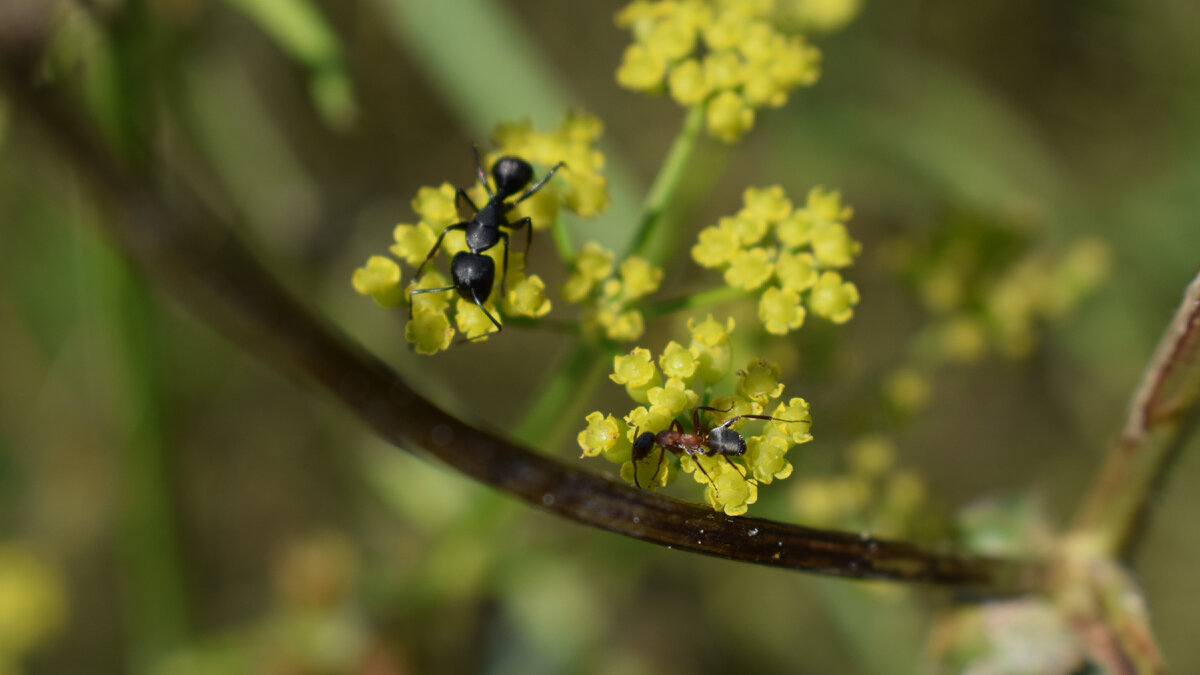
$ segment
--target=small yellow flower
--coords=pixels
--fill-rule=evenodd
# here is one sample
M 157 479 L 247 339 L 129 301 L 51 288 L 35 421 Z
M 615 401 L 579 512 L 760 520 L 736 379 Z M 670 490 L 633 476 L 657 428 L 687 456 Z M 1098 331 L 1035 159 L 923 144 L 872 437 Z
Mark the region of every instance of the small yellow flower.
M 672 414 L 677 415 L 695 406 L 698 399 L 698 393 L 687 388 L 684 380 L 676 378 L 670 378 L 663 387 L 655 387 L 648 390 L 649 403 L 653 406 L 661 406 L 670 410 Z
M 546 295 L 544 282 L 536 275 L 530 275 L 509 286 L 506 302 L 506 310 L 512 314 L 533 317 L 545 316 L 551 309 L 551 303 Z
M 747 451 L 744 457 L 744 461 L 757 481 L 764 484 L 769 484 L 775 479 L 787 479 L 792 473 L 794 466 L 784 457 L 790 446 L 785 438 L 777 436 L 763 436 L 747 438 Z
M 428 224 L 432 229 L 439 231 L 445 227 L 460 220 L 455 202 L 456 196 L 456 187 L 446 182 L 436 188 L 427 186 L 419 188 L 418 193 L 411 203 L 412 208 L 420 217 L 423 222 Z
M 696 359 L 697 367 L 695 375 L 706 384 L 713 384 L 724 378 L 729 372 L 732 362 L 732 351 L 728 334 L 734 329 L 734 321 L 730 317 L 724 325 L 714 320 L 711 314 L 705 321 L 697 323 L 693 318 L 689 318 L 687 325 L 692 338 L 689 348 Z
M 812 420 L 808 402 L 804 398 L 793 397 L 786 404 L 780 403 L 771 415 L 779 419 L 771 422 L 775 430 L 784 435 L 793 444 L 802 444 L 812 440 L 811 428 Z
M 712 98 L 707 104 L 706 113 L 706 122 L 708 133 L 712 136 L 728 143 L 733 143 L 753 127 L 755 116 L 754 110 L 750 107 L 733 91 L 726 90 Z
M 859 295 L 856 286 L 850 282 L 843 282 L 842 277 L 836 272 L 829 271 L 821 274 L 808 300 L 809 309 L 818 315 L 826 318 L 835 323 L 845 323 L 853 316 L 853 307 L 859 302 Z
M 702 229 L 699 234 L 697 245 L 693 247 L 691 252 L 694 260 L 703 267 L 716 268 L 729 262 L 734 254 L 740 250 L 740 237 L 738 232 L 730 227 L 713 226 Z
M 646 259 L 639 256 L 631 256 L 620 264 L 620 273 L 623 290 L 623 296 L 626 301 L 633 300 L 652 293 L 658 289 L 663 276 L 663 270 L 655 266 Z
M 437 235 L 426 223 L 422 222 L 415 225 L 401 224 L 396 226 L 393 233 L 395 244 L 388 249 L 397 257 L 414 266 L 422 263 L 436 241 Z
M 577 441 L 583 452 L 582 457 L 594 457 L 612 448 L 624 434 L 623 424 L 610 414 L 606 416 L 595 410 L 586 417 L 588 424 L 587 428 L 578 434 Z
M 861 251 L 861 244 L 851 239 L 845 226 L 838 223 L 834 223 L 815 229 L 812 233 L 811 243 L 815 257 L 822 266 L 837 268 L 848 266 L 853 263 L 853 259 Z
M 775 273 L 783 289 L 798 292 L 802 292 L 814 286 L 819 276 L 815 260 L 812 254 L 806 253 L 781 252 L 777 258 Z
M 572 269 L 572 273 L 565 285 L 563 291 L 564 298 L 571 302 L 581 302 L 586 297 L 597 282 L 606 278 L 612 272 L 613 253 L 594 241 L 588 241 L 576 257 Z
M 621 341 L 630 341 L 638 339 L 644 332 L 645 328 L 643 315 L 638 309 L 629 309 L 611 316 L 604 316 L 602 322 L 607 337 L 612 340 Z
M 795 250 L 808 243 L 811 239 L 813 228 L 812 219 L 808 211 L 803 209 L 796 211 L 776 225 L 775 232 L 777 238 L 784 247 L 790 250 Z
M 760 403 L 764 403 L 770 399 L 778 397 L 782 392 L 784 387 L 780 380 L 780 370 L 779 366 L 760 358 L 752 361 L 747 365 L 746 369 L 738 372 L 739 378 L 738 391 L 751 400 Z
M 772 222 L 776 222 L 788 217 L 792 210 L 792 205 L 781 186 L 775 185 L 763 188 L 748 187 L 743 193 L 744 207 L 743 211 L 744 215 L 755 219 Z
M 656 22 L 642 41 L 648 48 L 667 61 L 674 61 L 684 57 L 692 52 L 696 43 L 696 27 L 687 21 L 673 17 Z
M 674 415 L 670 408 L 662 405 L 650 405 L 649 407 L 641 406 L 631 411 L 625 418 L 626 423 L 630 430 L 631 439 L 634 434 L 649 431 L 657 433 L 668 428 Z
M 791 330 L 797 329 L 802 326 L 806 315 L 806 311 L 801 303 L 799 294 L 792 290 L 786 290 L 775 287 L 769 287 L 760 298 L 758 314 L 767 332 L 776 335 L 785 335 Z
M 458 330 L 468 339 L 480 338 L 495 331 L 496 327 L 480 307 L 473 302 L 459 297 L 456 307 L 455 320 Z M 497 316 L 493 303 L 485 303 L 484 307 L 493 317 Z
M 659 364 L 664 374 L 669 378 L 675 378 L 688 381 L 696 373 L 697 362 L 692 352 L 678 343 L 672 341 L 667 344 L 659 358 Z
M 717 346 L 721 344 L 727 344 L 729 340 L 729 335 L 735 328 L 734 318 L 729 317 L 724 324 L 715 320 L 710 313 L 704 321 L 697 322 L 694 317 L 687 319 L 687 328 L 692 337 L 694 342 L 709 347 Z
M 770 255 L 765 248 L 753 248 L 746 250 L 739 251 L 732 256 L 729 268 L 724 272 L 724 280 L 731 286 L 748 290 L 754 290 L 763 285 L 773 275 L 774 267 L 770 260 Z
M 722 230 L 727 230 L 736 234 L 738 247 L 746 247 L 755 245 L 766 235 L 769 225 L 768 220 L 749 210 L 744 209 L 736 215 L 731 217 L 727 216 L 719 219 L 718 228 Z
M 417 353 L 429 355 L 448 348 L 452 343 L 454 332 L 449 320 L 443 312 L 426 312 L 416 315 L 406 324 L 405 331 L 406 340 L 413 345 Z
M 613 373 L 609 376 L 613 382 L 625 386 L 628 393 L 636 401 L 644 404 L 648 402 L 647 390 L 662 383 L 661 376 L 655 365 L 651 352 L 647 349 L 637 346 L 626 355 L 614 357 Z
M 687 106 L 697 105 L 705 100 L 711 91 L 710 85 L 704 71 L 699 62 L 694 59 L 688 59 L 672 69 L 668 77 L 668 86 L 672 98 L 682 105 Z
M 399 266 L 393 261 L 382 256 L 371 256 L 365 265 L 355 270 L 352 279 L 352 283 L 357 293 L 365 295 L 371 295 L 380 306 L 391 307 L 401 304 L 404 299 L 404 294 L 400 284 L 401 274 Z
M 829 191 L 820 185 L 811 189 L 808 195 L 805 209 L 812 219 L 815 226 L 820 227 L 837 222 L 845 223 L 853 216 L 853 208 L 841 204 L 841 195 L 839 191 Z
M 667 66 L 667 60 L 662 54 L 648 48 L 641 44 L 633 44 L 626 48 L 616 75 L 618 84 L 628 89 L 643 91 L 652 91 L 659 87 L 666 72 Z
M 429 293 L 411 294 L 413 290 L 439 288 L 444 288 L 449 285 L 439 272 L 430 269 L 418 282 L 409 284 L 409 292 L 411 296 L 412 312 L 414 316 L 433 313 L 444 313 L 448 307 L 454 293 L 450 290 Z

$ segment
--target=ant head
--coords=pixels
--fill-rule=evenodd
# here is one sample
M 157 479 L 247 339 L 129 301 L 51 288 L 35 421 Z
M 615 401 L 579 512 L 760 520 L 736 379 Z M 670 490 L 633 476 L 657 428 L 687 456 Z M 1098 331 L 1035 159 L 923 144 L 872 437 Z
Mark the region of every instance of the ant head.
M 513 156 L 503 156 L 496 161 L 492 168 L 492 175 L 495 181 L 498 193 L 505 196 L 515 194 L 531 180 L 533 175 L 532 166 L 524 160 Z
M 712 454 L 719 454 L 729 456 L 740 456 L 745 454 L 747 447 L 744 439 L 741 434 L 729 427 L 722 426 L 712 430 L 709 434 L 707 445 Z
M 485 302 L 490 294 L 494 283 L 495 275 L 495 261 L 487 255 L 463 251 L 456 254 L 451 262 L 451 275 L 455 286 L 461 297 L 474 303 L 476 296 L 479 302 Z
M 648 431 L 636 435 L 632 445 L 631 458 L 635 462 L 648 456 L 653 449 L 655 442 L 655 433 Z

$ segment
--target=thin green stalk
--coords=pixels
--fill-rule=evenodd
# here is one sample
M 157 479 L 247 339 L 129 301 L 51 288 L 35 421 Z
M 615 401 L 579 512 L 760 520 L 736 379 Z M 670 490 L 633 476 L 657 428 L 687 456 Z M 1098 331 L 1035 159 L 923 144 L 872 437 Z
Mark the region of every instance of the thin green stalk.
M 554 242 L 560 258 L 564 264 L 570 264 L 575 258 L 574 246 L 569 232 L 568 232 L 560 213 L 554 220 L 551 230 L 552 236 Z
M 118 421 L 114 433 L 121 483 L 121 499 L 117 533 L 117 558 L 124 617 L 128 623 L 129 657 L 135 671 L 145 670 L 181 645 L 187 638 L 186 597 L 173 517 L 167 449 L 163 440 L 163 381 L 157 365 L 162 363 L 154 304 L 145 290 L 115 258 L 93 241 L 82 241 L 87 286 L 85 306 L 93 307 L 92 320 L 101 326 L 101 341 L 111 346 L 106 357 L 123 376 L 117 388 Z M 111 381 L 101 385 L 112 389 Z
M 653 236 L 662 217 L 671 203 L 687 169 L 701 131 L 703 127 L 704 111 L 703 107 L 697 106 L 690 109 L 684 120 L 683 126 L 672 145 L 654 181 L 643 205 L 642 215 L 631 249 L 633 254 L 649 258 L 657 264 L 661 263 L 657 255 L 651 255 Z
M 573 414 L 583 406 L 601 381 L 604 372 L 609 365 L 601 356 L 601 351 L 595 343 L 582 341 L 576 344 L 564 363 L 528 410 L 514 432 L 516 437 L 529 445 L 544 447 L 553 445 L 552 441 L 568 423 L 580 425 L 581 416 Z
M 709 307 L 728 301 L 746 297 L 751 293 L 743 289 L 726 285 L 722 285 L 711 289 L 690 295 L 661 301 L 645 306 L 642 310 L 645 317 L 650 318 L 680 311 L 686 311 Z
M 1135 543 L 1151 502 L 1178 456 L 1200 413 L 1200 275 L 1196 275 L 1186 291 L 1183 300 L 1149 364 L 1132 401 L 1124 429 L 1083 502 L 1076 517 L 1074 529 L 1077 535 L 1091 540 L 1094 549 L 1098 554 L 1127 556 Z

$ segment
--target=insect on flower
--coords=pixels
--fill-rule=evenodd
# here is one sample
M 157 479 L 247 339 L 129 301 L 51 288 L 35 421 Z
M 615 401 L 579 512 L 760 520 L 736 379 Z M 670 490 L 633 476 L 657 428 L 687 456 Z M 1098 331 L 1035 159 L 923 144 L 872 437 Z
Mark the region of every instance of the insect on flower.
M 489 198 L 482 208 L 478 208 L 462 188 L 457 189 L 455 200 L 456 205 L 466 202 L 473 212 L 471 220 L 449 225 L 441 233 L 417 271 L 415 280 L 419 280 L 425 267 L 437 253 L 447 233 L 453 230 L 463 230 L 468 250 L 457 253 L 451 261 L 452 286 L 411 290 L 409 310 L 412 319 L 412 296 L 419 294 L 456 290 L 463 299 L 473 302 L 495 326 L 495 330 L 466 340 L 471 341 L 501 332 L 502 326 L 484 307 L 483 303 L 491 293 L 495 279 L 495 264 L 493 259 L 483 253 L 502 241 L 504 246 L 501 292 L 504 293 L 508 262 L 509 233 L 505 231 L 527 228 L 527 252 L 532 240 L 532 225 L 529 216 L 509 223 L 507 215 L 516 205 L 533 195 L 547 183 L 564 163 L 560 161 L 542 178 L 521 192 L 533 177 L 533 168 L 527 161 L 514 156 L 502 156 L 493 164 L 491 174 L 496 186 L 494 192 L 479 157 L 478 149 L 472 145 L 475 161 L 477 178 L 486 190 Z M 519 193 L 513 202 L 507 199 Z
M 742 419 L 759 419 L 792 423 L 797 421 L 756 414 L 744 414 L 731 417 L 712 429 L 702 426 L 699 419 L 701 410 L 723 413 L 729 412 L 732 408 L 720 409 L 707 406 L 696 406 L 692 414 L 693 433 L 685 433 L 679 420 L 673 420 L 667 430 L 656 432 L 635 430 L 635 439 L 632 444 L 631 459 L 635 463 L 649 456 L 655 446 L 660 447 L 660 458 L 650 482 L 652 486 L 662 468 L 666 450 L 676 454 L 686 454 L 692 457 L 700 456 L 711 457 L 720 455 L 746 479 L 746 471 L 728 458 L 745 455 L 747 448 L 745 438 L 731 426 Z M 716 484 L 700 463 L 696 461 L 696 466 L 716 491 Z M 641 488 L 635 468 L 634 483 Z

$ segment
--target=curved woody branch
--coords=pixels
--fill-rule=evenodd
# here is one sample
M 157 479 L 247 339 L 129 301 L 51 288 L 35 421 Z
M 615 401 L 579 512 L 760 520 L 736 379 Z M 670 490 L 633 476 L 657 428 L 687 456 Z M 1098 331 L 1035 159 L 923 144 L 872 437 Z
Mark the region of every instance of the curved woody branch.
M 707 508 L 631 488 L 530 451 L 465 423 L 423 399 L 384 363 L 302 306 L 257 262 L 218 219 L 199 206 L 166 195 L 151 176 L 135 176 L 83 130 L 88 126 L 72 116 L 54 94 L 33 87 L 27 60 L 3 52 L 0 73 L 8 99 L 27 122 L 37 123 L 89 186 L 108 213 L 106 227 L 124 253 L 159 287 L 240 345 L 282 371 L 303 377 L 341 402 L 376 433 L 405 451 L 420 448 L 465 474 L 543 509 L 588 525 L 665 546 L 737 560 L 845 577 L 928 583 L 969 589 L 982 595 L 1007 595 L 1041 589 L 1045 577 L 1043 564 L 931 551 L 907 543 L 879 540 L 866 535 L 818 530 L 752 518 L 724 516 Z

